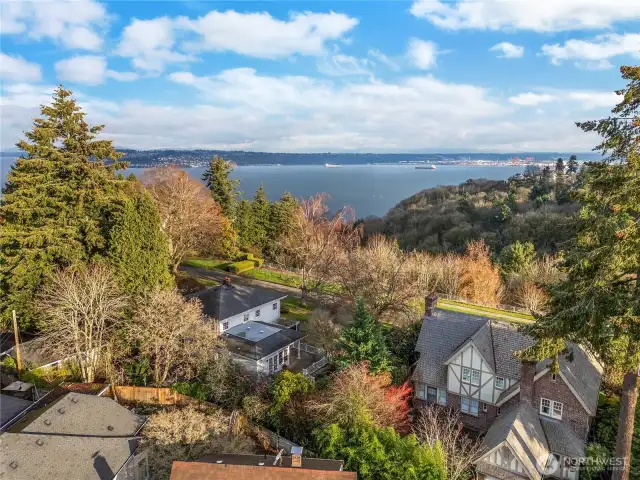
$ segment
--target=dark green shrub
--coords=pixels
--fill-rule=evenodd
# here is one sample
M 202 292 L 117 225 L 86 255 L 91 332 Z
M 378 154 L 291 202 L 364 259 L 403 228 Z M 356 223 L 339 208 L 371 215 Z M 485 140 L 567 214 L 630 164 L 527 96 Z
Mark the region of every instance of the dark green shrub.
M 253 260 L 246 260 L 232 263 L 227 267 L 229 272 L 236 274 L 242 273 L 242 272 L 253 269 L 255 265 Z
M 202 383 L 194 382 L 177 382 L 172 385 L 172 390 L 176 392 L 196 399 L 202 401 L 207 401 L 209 397 L 210 392 L 208 387 Z
M 254 254 L 252 253 L 241 253 L 236 257 L 236 261 L 253 260 L 254 258 Z

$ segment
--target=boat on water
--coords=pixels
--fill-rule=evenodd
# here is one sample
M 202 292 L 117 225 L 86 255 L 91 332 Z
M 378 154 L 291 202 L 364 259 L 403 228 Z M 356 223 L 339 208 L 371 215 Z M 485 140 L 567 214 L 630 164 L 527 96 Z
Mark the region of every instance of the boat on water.
M 436 168 L 436 166 L 432 164 L 433 165 L 419 165 L 415 166 L 415 169 L 422 169 L 435 170 Z
M 338 168 L 342 167 L 342 165 L 336 164 L 332 164 L 326 163 L 324 164 L 325 168 Z

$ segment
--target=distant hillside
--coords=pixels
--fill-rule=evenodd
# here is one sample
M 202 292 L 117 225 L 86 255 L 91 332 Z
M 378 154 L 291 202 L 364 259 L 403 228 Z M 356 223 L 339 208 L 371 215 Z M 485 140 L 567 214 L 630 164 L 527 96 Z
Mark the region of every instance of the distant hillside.
M 533 181 L 511 182 L 476 179 L 457 186 L 447 186 L 424 190 L 402 201 L 388 212 L 383 219 L 370 219 L 365 224 L 365 235 L 381 232 L 396 237 L 402 248 L 439 252 L 448 251 L 463 252 L 469 240 L 484 239 L 496 255 L 504 247 L 516 241 L 530 241 L 534 243 L 538 252 L 552 253 L 558 250 L 559 246 L 571 237 L 573 230 L 572 216 L 579 208 L 567 199 L 568 186 L 548 181 L 542 189 L 538 181 L 532 194 Z

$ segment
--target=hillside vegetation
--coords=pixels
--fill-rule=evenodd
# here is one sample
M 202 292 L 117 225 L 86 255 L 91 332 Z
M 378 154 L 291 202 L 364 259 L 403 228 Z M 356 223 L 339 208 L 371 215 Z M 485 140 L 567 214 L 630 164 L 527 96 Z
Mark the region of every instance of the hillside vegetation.
M 538 253 L 555 253 L 574 233 L 573 215 L 579 207 L 570 201 L 567 194 L 570 187 L 562 176 L 562 182 L 551 180 L 545 181 L 540 172 L 540 178 L 524 178 L 508 182 L 482 179 L 470 180 L 458 186 L 444 186 L 424 190 L 402 201 L 388 212 L 383 218 L 366 222 L 365 229 L 366 234 L 382 233 L 395 237 L 403 249 L 414 249 L 432 252 L 463 252 L 470 240 L 484 240 L 494 254 L 498 254 L 503 248 L 516 242 L 533 242 Z

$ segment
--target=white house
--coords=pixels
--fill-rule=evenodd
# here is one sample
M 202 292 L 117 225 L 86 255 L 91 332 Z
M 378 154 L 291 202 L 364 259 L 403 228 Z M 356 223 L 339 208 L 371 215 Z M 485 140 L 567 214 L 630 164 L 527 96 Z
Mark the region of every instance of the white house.
M 190 296 L 201 300 L 204 314 L 215 322 L 235 361 L 242 364 L 248 371 L 259 374 L 271 374 L 281 370 L 286 366 L 291 369 L 307 372 L 308 367 L 314 366 L 319 368 L 319 361 L 325 358 L 324 351 L 300 342 L 306 335 L 298 330 L 296 325 L 292 326 L 280 324 L 281 302 L 287 295 L 279 291 L 253 286 L 231 283 L 230 279 L 225 279 L 222 285 L 196 293 Z

